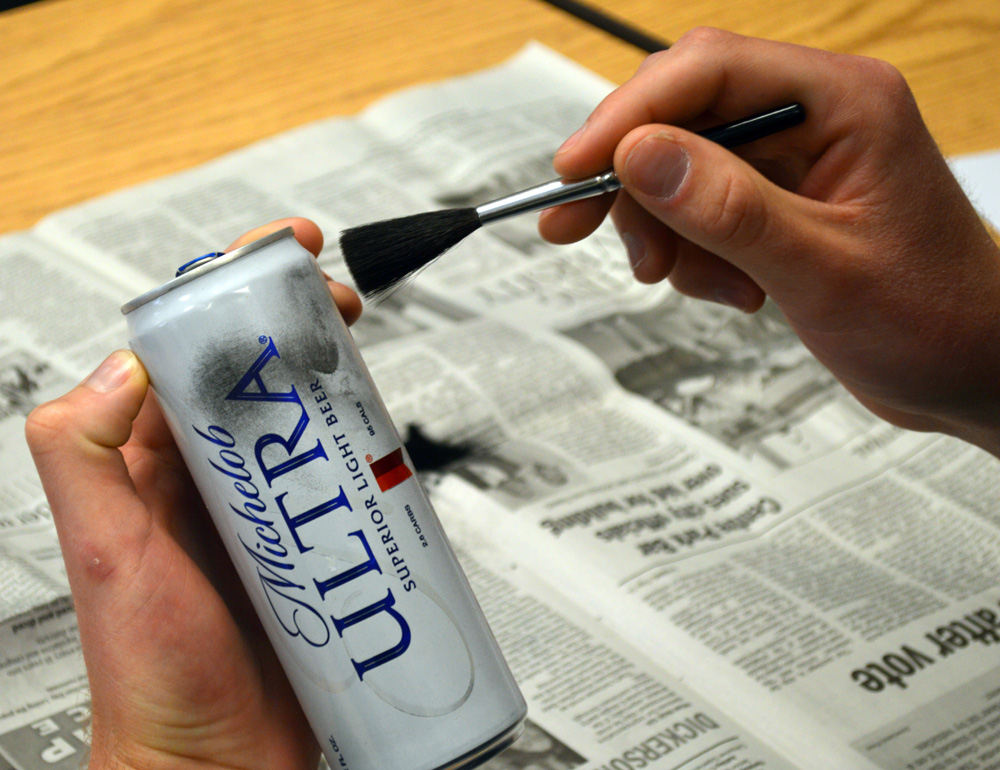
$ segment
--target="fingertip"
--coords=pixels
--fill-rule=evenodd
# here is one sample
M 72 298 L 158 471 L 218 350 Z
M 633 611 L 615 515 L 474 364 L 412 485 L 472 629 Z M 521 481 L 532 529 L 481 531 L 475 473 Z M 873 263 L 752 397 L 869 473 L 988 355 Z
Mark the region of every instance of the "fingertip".
M 556 151 L 555 156 L 557 157 L 570 152 L 574 146 L 578 144 L 578 143 L 585 133 L 588 126 L 588 121 L 585 121 L 581 127 L 577 129 L 574 133 L 570 135 Z
M 140 410 L 148 389 L 148 378 L 143 366 L 131 351 L 119 350 L 109 356 L 75 388 L 59 398 L 36 407 L 29 415 L 24 428 L 28 446 L 37 459 L 53 454 L 87 454 L 88 447 L 115 448 L 124 445 L 129 439 L 133 422 Z
M 73 404 L 78 415 L 76 420 L 82 433 L 93 443 L 106 447 L 119 447 L 125 444 L 131 433 L 131 427 L 143 404 L 149 385 L 147 372 L 137 356 L 130 350 L 122 349 L 111 354 L 75 389 L 63 398 Z
M 720 304 L 749 314 L 761 309 L 766 299 L 766 295 L 762 288 L 742 270 L 718 256 L 692 244 L 687 244 L 678 254 L 675 266 L 669 280 L 676 290 L 687 296 Z
M 577 242 L 594 232 L 604 219 L 611 207 L 614 200 L 614 193 L 574 202 L 544 210 L 539 214 L 538 227 L 540 235 L 551 243 L 561 245 Z
M 611 218 L 624 245 L 631 269 L 636 280 L 646 284 L 655 284 L 666 278 L 673 268 L 677 249 L 677 235 L 643 208 L 627 194 L 621 193 L 611 210 Z
M 655 247 L 651 249 L 645 249 L 640 259 L 631 263 L 633 276 L 638 282 L 651 285 L 659 283 L 669 276 L 673 265 L 672 255 L 666 254 L 662 248 Z M 632 253 L 630 249 L 630 261 Z
M 324 237 L 318 225 L 310 220 L 303 218 L 293 218 L 288 221 L 294 232 L 297 241 L 313 255 L 318 256 L 324 245 Z
M 588 122 L 586 122 L 568 138 L 564 142 L 556 151 L 553 158 L 553 166 L 557 173 L 566 176 L 575 172 L 578 164 L 578 157 L 582 154 L 576 151 L 580 146 L 580 141 L 584 135 L 588 126 Z
M 616 148 L 614 165 L 624 187 L 629 190 L 659 201 L 666 201 L 674 197 L 688 177 L 691 165 L 689 153 L 676 132 L 663 125 L 647 125 L 631 131 Z
M 129 350 L 121 349 L 111 354 L 87 377 L 83 381 L 81 385 L 99 393 L 107 393 L 117 389 L 137 375 L 145 380 L 145 371 L 135 354 Z
M 712 292 L 706 299 L 735 309 L 747 314 L 752 314 L 760 310 L 766 300 L 766 296 L 760 288 L 751 282 L 744 285 L 734 286 L 723 285 Z
M 588 146 L 579 146 L 553 157 L 553 168 L 558 176 L 567 180 L 575 180 L 587 178 L 606 171 L 612 167 L 613 152 L 599 152 Z
M 614 135 L 610 134 L 594 123 L 593 116 L 559 148 L 553 157 L 553 169 L 564 179 L 579 179 L 595 175 L 611 168 L 617 139 Z
M 243 234 L 224 251 L 228 252 L 252 242 L 272 233 L 287 227 L 292 227 L 296 240 L 314 256 L 318 256 L 324 245 L 324 238 L 318 226 L 310 220 L 299 217 L 291 217 L 277 220 L 253 229 Z
M 356 322 L 362 313 L 363 307 L 361 299 L 357 293 L 351 288 L 343 284 L 332 280 L 328 280 L 328 285 L 335 302 L 345 322 L 349 326 Z

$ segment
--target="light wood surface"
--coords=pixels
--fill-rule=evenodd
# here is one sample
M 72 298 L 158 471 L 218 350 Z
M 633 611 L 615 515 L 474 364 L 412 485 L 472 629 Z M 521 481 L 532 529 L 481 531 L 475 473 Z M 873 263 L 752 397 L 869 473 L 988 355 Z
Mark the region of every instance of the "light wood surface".
M 387 93 L 409 85 L 473 71 L 502 61 L 531 39 L 537 39 L 618 83 L 627 78 L 644 58 L 642 53 L 536 0 L 175 0 L 47 0 L 0 14 L 0 233 L 28 227 L 50 212 L 109 191 L 184 169 L 259 139 L 315 119 L 355 112 Z M 992 0 L 700 0 L 598 0 L 601 7 L 671 41 L 693 26 L 708 24 L 743 33 L 888 59 L 906 74 L 929 123 L 946 155 L 1000 147 L 1000 2 Z

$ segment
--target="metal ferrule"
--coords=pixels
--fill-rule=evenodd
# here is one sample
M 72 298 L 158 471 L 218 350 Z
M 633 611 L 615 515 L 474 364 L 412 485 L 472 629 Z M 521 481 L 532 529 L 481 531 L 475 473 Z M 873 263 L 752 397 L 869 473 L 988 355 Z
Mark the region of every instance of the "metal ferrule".
M 520 214 L 535 211 L 586 198 L 592 197 L 620 189 L 621 185 L 614 171 L 610 170 L 594 177 L 575 181 L 556 180 L 485 203 L 475 208 L 481 222 L 485 224 Z

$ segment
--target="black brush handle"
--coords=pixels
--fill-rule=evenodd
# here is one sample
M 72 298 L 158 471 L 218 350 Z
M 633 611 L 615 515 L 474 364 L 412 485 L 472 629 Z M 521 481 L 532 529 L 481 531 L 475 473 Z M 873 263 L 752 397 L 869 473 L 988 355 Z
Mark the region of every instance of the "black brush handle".
M 482 204 L 475 209 L 482 225 L 514 216 L 600 195 L 620 189 L 621 183 L 612 169 L 595 176 L 580 180 L 555 180 Z M 801 104 L 796 103 L 699 132 L 699 135 L 728 149 L 748 143 L 802 123 L 805 118 L 805 111 Z
M 699 132 L 698 135 L 729 149 L 748 143 L 802 123 L 806 117 L 804 107 L 797 102 L 780 108 Z

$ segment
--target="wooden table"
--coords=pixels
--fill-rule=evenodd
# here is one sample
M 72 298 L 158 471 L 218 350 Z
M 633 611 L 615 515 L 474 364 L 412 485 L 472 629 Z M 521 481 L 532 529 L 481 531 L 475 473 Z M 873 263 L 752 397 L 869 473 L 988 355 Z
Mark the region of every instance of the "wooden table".
M 628 77 L 643 58 L 642 53 L 536 0 L 270 0 L 47 0 L 0 15 L 0 233 L 28 227 L 50 212 L 112 190 L 184 169 L 256 140 L 315 119 L 354 112 L 398 88 L 476 70 L 501 61 L 535 38 L 618 83 Z M 605 9 L 671 41 L 698 24 L 891 60 L 907 77 L 945 154 L 1000 148 L 1000 3 L 995 0 L 718 0 L 598 0 Z

